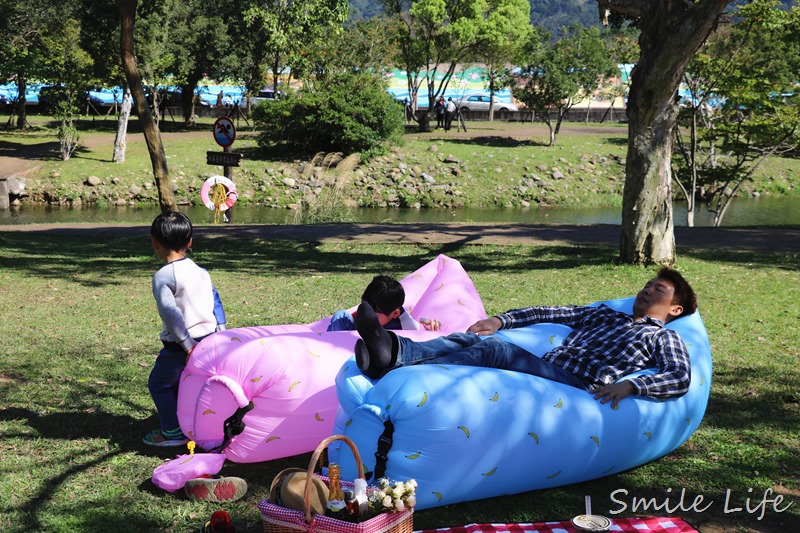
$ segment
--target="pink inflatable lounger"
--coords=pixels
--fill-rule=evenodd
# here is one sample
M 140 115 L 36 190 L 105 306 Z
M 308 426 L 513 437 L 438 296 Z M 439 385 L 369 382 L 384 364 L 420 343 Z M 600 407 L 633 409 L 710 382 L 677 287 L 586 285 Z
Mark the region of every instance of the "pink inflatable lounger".
M 335 389 L 335 379 L 342 365 L 353 356 L 353 347 L 359 335 L 354 331 L 326 332 L 329 317 L 307 325 L 260 326 L 227 330 L 210 335 L 196 347 L 182 375 L 178 401 L 178 418 L 183 432 L 205 450 L 219 452 L 234 462 L 260 462 L 313 451 L 320 441 L 331 435 L 339 406 Z M 487 317 L 482 302 L 472 282 L 458 261 L 441 255 L 400 281 L 406 292 L 405 308 L 416 320 L 423 317 L 439 319 L 442 324 L 440 332 L 404 331 L 402 335 L 419 340 L 464 330 L 476 321 Z

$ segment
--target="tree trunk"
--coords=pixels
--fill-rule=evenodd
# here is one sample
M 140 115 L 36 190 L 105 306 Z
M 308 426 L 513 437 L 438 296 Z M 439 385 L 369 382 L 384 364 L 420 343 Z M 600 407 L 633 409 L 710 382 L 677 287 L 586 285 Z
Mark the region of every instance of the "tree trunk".
M 20 130 L 24 130 L 27 126 L 26 103 L 26 99 L 27 81 L 24 75 L 18 75 L 18 98 L 16 104 L 17 122 L 16 129 Z
M 184 123 L 184 127 L 192 129 L 197 128 L 196 121 L 195 107 L 199 98 L 195 93 L 195 91 L 201 78 L 195 74 L 189 77 L 186 85 L 182 87 L 182 95 L 181 100 Z M 238 101 L 234 104 L 239 105 Z
M 127 130 L 131 108 L 131 96 L 130 89 L 126 86 L 123 96 L 120 111 L 112 161 L 114 162 L 121 163 L 125 161 L 127 141 Z
M 136 109 L 143 131 L 150 156 L 155 181 L 159 195 L 159 203 L 162 211 L 177 209 L 169 178 L 169 174 L 166 157 L 158 127 L 154 122 L 142 86 L 141 79 L 134 53 L 134 26 L 137 4 L 137 0 L 117 0 L 122 22 L 120 45 L 122 60 L 122 64 Z
M 675 246 L 672 209 L 671 161 L 673 141 L 673 130 L 676 124 L 675 96 L 681 79 L 692 56 L 714 28 L 719 16 L 728 4 L 730 0 L 700 0 L 692 3 L 679 0 L 598 0 L 598 5 L 641 19 L 640 58 L 633 70 L 628 105 L 629 128 L 626 176 L 623 199 L 620 257 L 626 263 L 672 265 L 675 261 Z

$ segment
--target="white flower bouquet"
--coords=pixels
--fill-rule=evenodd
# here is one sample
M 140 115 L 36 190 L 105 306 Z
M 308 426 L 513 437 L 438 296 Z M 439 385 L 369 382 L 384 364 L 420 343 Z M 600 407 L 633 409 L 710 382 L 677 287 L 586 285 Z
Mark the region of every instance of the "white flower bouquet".
M 368 500 L 370 511 L 376 514 L 387 512 L 401 512 L 405 510 L 412 510 L 416 503 L 415 491 L 418 483 L 414 480 L 391 482 L 387 478 L 382 478 L 377 481 L 377 487 L 371 487 L 368 493 Z

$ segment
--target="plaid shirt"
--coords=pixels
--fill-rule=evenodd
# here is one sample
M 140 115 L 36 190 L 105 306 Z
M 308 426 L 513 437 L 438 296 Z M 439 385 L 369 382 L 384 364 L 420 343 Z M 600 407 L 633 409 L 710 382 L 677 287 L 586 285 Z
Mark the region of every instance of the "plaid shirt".
M 664 322 L 648 317 L 638 320 L 629 315 L 602 305 L 598 307 L 579 306 L 561 307 L 530 307 L 510 311 L 496 316 L 502 323 L 501 329 L 516 328 L 542 322 L 561 323 L 574 328 L 562 344 L 542 356 L 543 359 L 597 386 L 613 383 L 623 376 L 648 368 L 656 368 L 656 374 L 644 375 L 629 380 L 634 386 L 636 395 L 659 399 L 683 396 L 688 390 L 691 376 L 689 353 L 678 333 L 664 327 Z

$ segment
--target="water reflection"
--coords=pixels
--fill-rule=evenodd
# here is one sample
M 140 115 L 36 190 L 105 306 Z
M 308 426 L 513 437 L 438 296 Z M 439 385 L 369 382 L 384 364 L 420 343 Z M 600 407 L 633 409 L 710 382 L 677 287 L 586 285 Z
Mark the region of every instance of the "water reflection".
M 527 209 L 357 209 L 354 214 L 361 223 L 446 223 L 453 222 L 476 223 L 569 224 L 583 225 L 596 224 L 621 224 L 621 212 L 620 208 L 587 208 L 534 207 Z M 0 212 L 0 224 L 66 223 L 127 224 L 150 224 L 159 211 L 157 207 L 134 208 L 113 206 L 98 208 L 70 208 L 46 206 L 23 206 Z M 756 199 L 735 199 L 723 220 L 723 226 L 800 225 L 800 197 L 764 197 Z M 294 212 L 289 210 L 235 206 L 233 210 L 233 224 L 294 224 Z M 213 223 L 213 213 L 204 207 L 180 207 L 195 222 L 201 224 Z M 696 226 L 712 226 L 714 217 L 703 207 L 695 212 Z M 675 205 L 674 222 L 676 226 L 686 226 L 686 207 L 684 203 Z

